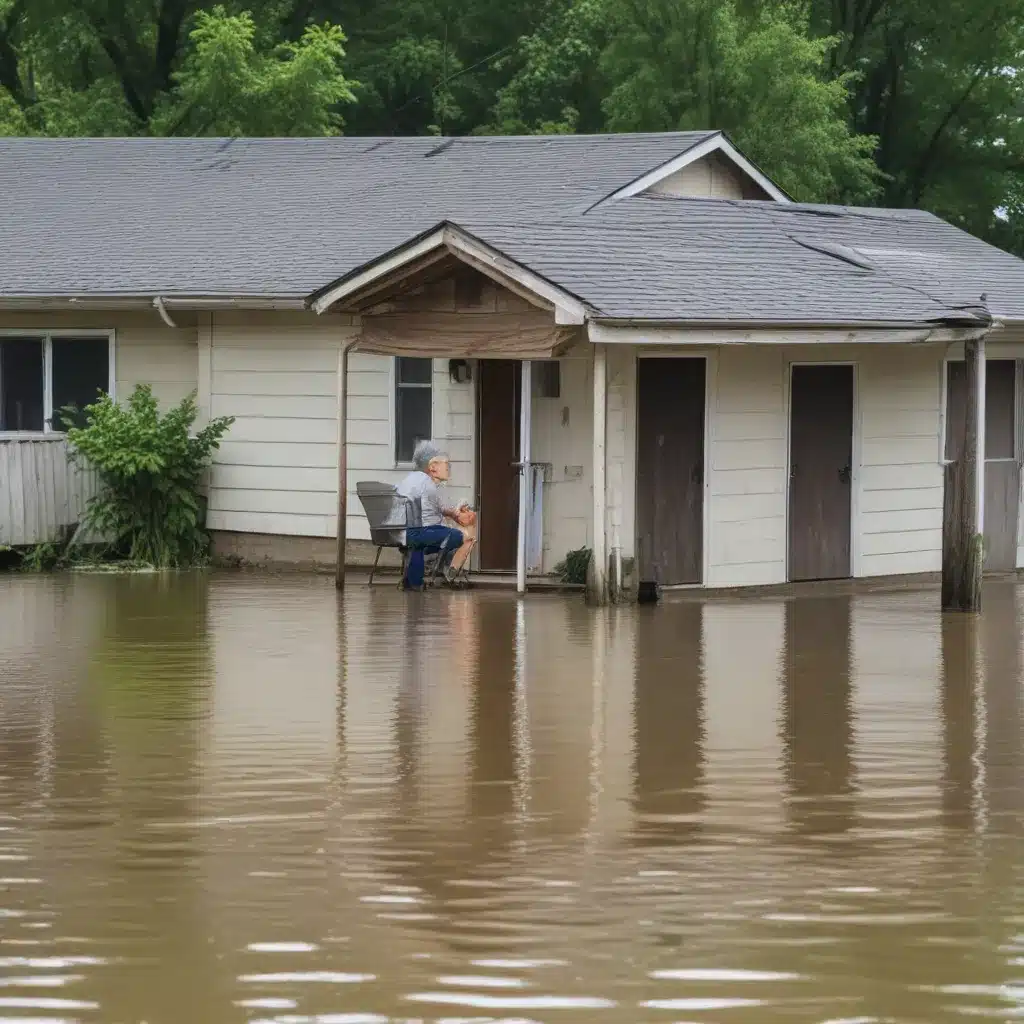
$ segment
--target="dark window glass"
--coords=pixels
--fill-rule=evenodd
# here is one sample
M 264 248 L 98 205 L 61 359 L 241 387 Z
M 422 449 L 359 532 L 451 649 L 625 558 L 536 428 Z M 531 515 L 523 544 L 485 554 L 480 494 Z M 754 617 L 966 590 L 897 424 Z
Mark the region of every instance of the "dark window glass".
M 44 396 L 43 341 L 39 339 L 0 339 L 0 431 L 42 431 L 44 427 Z
M 397 359 L 398 365 L 398 384 L 409 384 L 430 385 L 432 372 L 432 359 L 400 357 Z
M 63 430 L 71 426 L 82 426 L 85 420 L 83 410 L 97 400 L 101 393 L 106 393 L 109 386 L 109 340 L 105 338 L 53 338 L 52 343 L 52 402 L 53 416 L 52 425 L 55 430 Z M 71 416 L 65 409 L 72 405 L 79 411 Z
M 422 386 L 408 387 L 398 387 L 396 401 L 396 462 L 411 462 L 416 444 L 420 441 L 430 439 L 432 423 L 431 404 L 432 397 L 431 388 Z
M 396 448 L 395 457 L 397 462 L 411 462 L 416 443 L 430 438 L 432 429 L 431 399 L 432 359 L 396 357 L 396 385 L 395 404 L 396 426 Z
M 986 365 L 986 457 L 992 459 L 1012 459 L 1015 453 L 1015 383 L 1016 371 L 1015 362 L 1011 360 L 993 360 Z
M 560 398 L 560 363 L 556 360 L 545 360 L 543 361 L 535 361 L 533 365 L 533 394 L 540 398 Z
M 1015 386 L 1016 368 L 1014 360 L 991 360 L 986 363 L 985 401 L 986 459 L 1013 458 L 1015 453 Z M 952 460 L 958 458 L 966 404 L 966 367 L 963 361 L 947 363 L 946 439 L 945 444 L 946 458 Z

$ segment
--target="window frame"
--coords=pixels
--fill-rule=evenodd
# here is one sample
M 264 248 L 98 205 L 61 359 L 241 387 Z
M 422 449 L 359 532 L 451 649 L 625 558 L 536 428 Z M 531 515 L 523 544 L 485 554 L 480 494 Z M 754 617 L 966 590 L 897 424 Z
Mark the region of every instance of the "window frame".
M 402 389 L 428 390 L 430 394 L 431 423 L 428 438 L 433 436 L 434 409 L 433 404 L 435 383 L 434 378 L 434 357 L 408 356 L 395 356 L 391 357 L 390 380 L 391 455 L 395 469 L 407 469 L 413 467 L 412 459 L 402 460 L 398 458 L 399 434 L 399 394 Z M 400 381 L 399 360 L 405 358 L 422 359 L 430 363 L 430 379 L 426 382 L 413 383 Z
M 0 431 L 0 439 L 64 438 L 66 432 L 53 429 L 53 356 L 52 345 L 54 339 L 71 338 L 108 338 L 108 394 L 116 400 L 116 331 L 112 329 L 82 328 L 38 329 L 28 327 L 24 328 L 0 328 L 0 343 L 6 339 L 24 339 L 41 341 L 43 348 L 43 431 Z

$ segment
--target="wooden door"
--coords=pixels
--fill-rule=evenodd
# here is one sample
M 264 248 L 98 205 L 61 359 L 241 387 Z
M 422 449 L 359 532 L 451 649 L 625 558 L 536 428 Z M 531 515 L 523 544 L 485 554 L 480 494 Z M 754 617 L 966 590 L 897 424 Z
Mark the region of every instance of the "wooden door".
M 1016 568 L 1020 480 L 1020 465 L 1017 458 L 1017 415 L 1016 361 L 1012 360 L 988 360 L 986 364 L 985 415 L 984 566 L 987 571 L 1012 571 Z M 966 376 L 964 362 L 947 362 L 947 390 L 945 455 L 951 461 L 958 459 L 966 406 Z
M 516 565 L 519 489 L 519 474 L 514 464 L 518 461 L 520 420 L 521 365 L 519 361 L 484 359 L 478 363 L 479 485 L 480 522 L 479 535 L 479 565 L 482 570 L 499 571 L 515 570 Z
M 706 361 L 702 358 L 642 358 L 638 360 L 637 401 L 637 523 L 639 578 L 667 585 L 702 582 Z
M 851 365 L 817 365 L 792 367 L 790 405 L 789 548 L 789 580 L 807 580 L 846 578 L 851 575 L 851 514 L 854 371 Z

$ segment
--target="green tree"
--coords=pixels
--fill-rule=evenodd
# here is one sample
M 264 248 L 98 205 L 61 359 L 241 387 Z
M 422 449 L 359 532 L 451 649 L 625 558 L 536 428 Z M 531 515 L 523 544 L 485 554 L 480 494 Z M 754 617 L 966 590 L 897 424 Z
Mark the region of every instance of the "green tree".
M 868 199 L 876 192 L 878 173 L 872 158 L 874 138 L 851 131 L 848 115 L 850 73 L 828 76 L 829 53 L 838 40 L 810 38 L 805 18 L 794 8 L 767 5 L 749 15 L 741 14 L 730 0 L 584 0 L 569 3 L 536 34 L 521 41 L 519 68 L 496 100 L 494 129 L 502 131 L 606 130 L 617 131 L 656 131 L 715 128 L 726 130 L 742 149 L 798 199 L 821 201 Z M 601 95 L 599 105 L 592 102 L 595 86 Z
M 156 4 L 127 0 L 88 0 L 72 5 L 62 0 L 35 0 L 31 8 L 22 0 L 0 0 L 0 133 L 63 135 L 242 135 L 321 135 L 339 132 L 341 107 L 353 99 L 351 86 L 342 69 L 345 38 L 340 28 L 327 24 L 304 26 L 296 40 L 280 39 L 277 24 L 262 27 L 252 13 L 216 6 L 200 9 L 190 0 L 161 0 Z
M 746 18 L 727 0 L 633 0 L 602 57 L 608 77 L 614 84 L 603 105 L 612 131 L 716 127 L 726 130 L 753 160 L 769 169 L 769 173 L 796 198 L 809 201 L 866 200 L 874 194 L 878 175 L 872 156 L 876 139 L 851 131 L 847 116 L 850 73 L 827 77 L 827 56 L 836 39 L 809 39 L 806 23 L 796 9 L 767 7 Z
M 322 0 L 133 0 L 0 0 L 0 134 L 101 135 L 126 134 L 327 134 L 342 129 L 361 135 L 588 132 L 720 127 L 797 198 L 925 207 L 982 236 L 1024 253 L 1024 123 L 1019 55 L 1024 49 L 1023 0 L 585 0 L 460 0 Z

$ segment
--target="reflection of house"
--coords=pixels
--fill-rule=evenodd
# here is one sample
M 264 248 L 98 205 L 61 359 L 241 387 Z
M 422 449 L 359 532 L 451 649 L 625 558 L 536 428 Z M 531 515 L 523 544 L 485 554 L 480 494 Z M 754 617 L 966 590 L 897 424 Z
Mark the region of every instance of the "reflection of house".
M 635 136 L 509 139 L 131 140 L 3 140 L 0 144 L 0 283 L 0 430 L 23 440 L 54 431 L 54 409 L 111 387 L 121 396 L 142 380 L 168 401 L 197 388 L 203 414 L 237 417 L 212 475 L 209 521 L 222 551 L 275 561 L 332 561 L 337 527 L 338 407 L 343 345 L 355 345 L 347 362 L 347 480 L 399 477 L 416 439 L 431 433 L 452 452 L 456 495 L 481 504 L 480 568 L 500 570 L 516 565 L 518 508 L 540 510 L 544 533 L 532 567 L 546 570 L 576 546 L 638 560 L 638 575 L 671 584 L 750 585 L 808 578 L 889 575 L 939 569 L 944 458 L 958 453 L 952 423 L 963 404 L 959 343 L 989 326 L 981 294 L 1002 328 L 989 338 L 987 528 L 990 569 L 1024 563 L 1019 537 L 1018 356 L 1024 343 L 1024 264 L 919 211 L 858 210 L 794 204 L 717 132 Z M 532 461 L 544 480 L 535 497 L 519 496 L 516 461 Z M 366 542 L 366 523 L 352 500 L 345 523 L 352 558 Z M 0 496 L 0 525 L 21 514 L 8 470 Z

